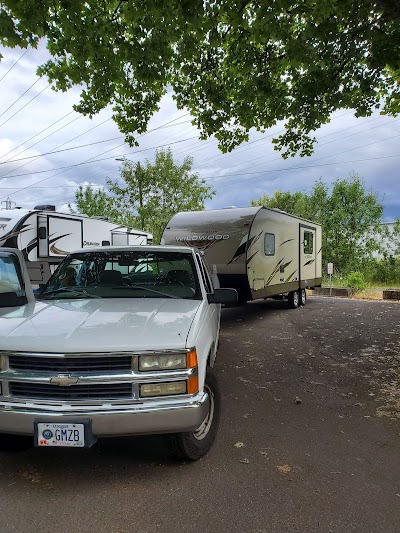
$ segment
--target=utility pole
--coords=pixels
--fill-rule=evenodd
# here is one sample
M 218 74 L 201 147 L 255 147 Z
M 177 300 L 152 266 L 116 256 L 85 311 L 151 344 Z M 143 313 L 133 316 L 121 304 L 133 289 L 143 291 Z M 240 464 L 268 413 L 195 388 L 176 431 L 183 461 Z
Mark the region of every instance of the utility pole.
M 15 207 L 16 203 L 17 202 L 10 201 L 12 200 L 8 197 L 6 200 L 1 202 L 1 204 L 5 204 L 5 207 L 1 209 L 4 210 L 11 210 L 13 208 L 13 204 Z

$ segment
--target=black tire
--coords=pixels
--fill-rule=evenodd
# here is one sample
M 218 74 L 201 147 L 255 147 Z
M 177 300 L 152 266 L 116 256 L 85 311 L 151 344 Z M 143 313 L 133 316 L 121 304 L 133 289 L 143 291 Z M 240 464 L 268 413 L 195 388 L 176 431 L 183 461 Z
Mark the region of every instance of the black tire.
M 299 303 L 301 306 L 305 306 L 307 301 L 306 289 L 300 289 L 299 292 Z
M 31 437 L 11 435 L 7 434 L 0 434 L 0 452 L 11 453 L 16 453 L 28 450 L 30 448 L 33 446 L 33 440 Z
M 209 396 L 209 410 L 207 416 L 197 430 L 190 432 L 172 434 L 167 436 L 169 448 L 175 457 L 181 460 L 185 460 L 196 461 L 205 455 L 210 449 L 215 439 L 218 430 L 221 408 L 221 397 L 217 378 L 211 368 L 208 368 L 206 376 L 205 389 Z
M 288 302 L 289 308 L 294 309 L 296 309 L 299 305 L 299 300 L 300 300 L 298 291 L 293 291 L 288 294 Z

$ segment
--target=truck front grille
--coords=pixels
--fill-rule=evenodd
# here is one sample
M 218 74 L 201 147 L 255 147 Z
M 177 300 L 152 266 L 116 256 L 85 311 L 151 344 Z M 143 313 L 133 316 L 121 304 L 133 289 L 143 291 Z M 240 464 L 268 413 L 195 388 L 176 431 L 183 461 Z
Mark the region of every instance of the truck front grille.
M 113 400 L 133 398 L 132 383 L 120 383 L 61 386 L 56 385 L 21 382 L 9 382 L 9 395 L 17 398 L 30 399 L 55 400 L 59 401 L 96 399 L 97 400 Z
M 20 355 L 9 355 L 9 367 L 14 370 L 29 371 L 41 371 L 55 373 L 83 373 L 106 372 L 123 372 L 131 370 L 132 366 L 132 359 L 130 355 L 98 357 L 94 356 L 73 357 L 61 357 L 63 358 Z

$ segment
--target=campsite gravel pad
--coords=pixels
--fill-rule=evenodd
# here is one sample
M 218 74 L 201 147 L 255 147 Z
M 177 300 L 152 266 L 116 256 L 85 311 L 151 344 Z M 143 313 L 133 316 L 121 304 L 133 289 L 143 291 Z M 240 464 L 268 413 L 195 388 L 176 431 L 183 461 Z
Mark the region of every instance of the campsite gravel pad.
M 172 461 L 156 437 L 104 440 L 88 451 L 66 450 L 33 450 L 9 456 L 0 454 L 0 492 L 1 533 L 40 531 L 44 533 L 79 531 L 92 532 L 186 532 L 198 529 L 204 532 L 318 532 L 399 533 L 400 524 L 400 303 L 310 298 L 305 308 L 287 310 L 285 302 L 263 301 L 223 311 L 220 352 L 217 367 L 224 399 L 222 419 L 218 439 L 208 456 L 196 463 L 181 464 Z

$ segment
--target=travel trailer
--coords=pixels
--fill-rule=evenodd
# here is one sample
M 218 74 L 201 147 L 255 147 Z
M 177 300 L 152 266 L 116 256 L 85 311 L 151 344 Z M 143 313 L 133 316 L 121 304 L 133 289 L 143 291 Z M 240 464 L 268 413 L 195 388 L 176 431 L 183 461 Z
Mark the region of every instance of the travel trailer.
M 102 217 L 89 217 L 85 215 L 60 213 L 55 211 L 55 205 L 36 206 L 33 210 L 17 209 L 0 211 L 0 247 L 16 248 L 22 251 L 32 284 L 43 284 L 47 282 L 51 274 L 66 255 L 74 250 L 86 247 L 109 245 L 118 246 L 151 244 L 152 240 L 152 234 L 113 223 Z
M 203 250 L 208 263 L 219 279 L 220 286 L 234 288 L 238 291 L 239 301 L 243 303 L 250 300 L 272 297 L 276 298 L 287 297 L 289 306 L 293 308 L 306 303 L 306 288 L 320 287 L 322 280 L 321 240 L 321 226 L 317 224 L 286 213 L 280 210 L 261 207 L 248 207 L 192 212 L 181 212 L 172 217 L 164 231 L 162 244 L 185 244 Z

